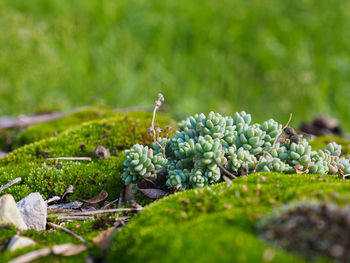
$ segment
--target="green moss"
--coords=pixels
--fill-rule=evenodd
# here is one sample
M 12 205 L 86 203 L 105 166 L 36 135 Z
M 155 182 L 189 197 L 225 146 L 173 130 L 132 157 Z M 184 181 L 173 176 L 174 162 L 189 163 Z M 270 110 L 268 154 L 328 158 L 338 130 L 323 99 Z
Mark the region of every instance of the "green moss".
M 88 255 L 98 261 L 102 259 L 104 256 L 103 252 L 97 247 L 96 247 L 92 241 L 93 238 L 98 235 L 101 229 L 111 226 L 107 224 L 102 228 L 95 230 L 94 225 L 100 219 L 92 219 L 94 220 L 80 222 L 66 223 L 65 227 L 71 230 L 75 233 L 81 236 L 88 242 L 89 250 L 72 257 L 67 257 L 52 255 L 38 259 L 36 262 L 85 262 L 85 259 Z M 31 251 L 43 248 L 66 243 L 70 243 L 78 245 L 82 245 L 81 241 L 59 229 L 54 229 L 51 231 L 41 231 L 27 230 L 19 235 L 28 237 L 35 241 L 37 244 L 33 246 L 16 250 L 12 252 L 8 251 L 1 251 L 0 258 L 0 262 L 7 262 L 12 259 Z M 0 246 L 2 241 L 2 240 L 9 239 L 17 232 L 14 230 L 0 229 Z
M 69 129 L 61 133 L 57 137 L 53 137 L 19 148 L 0 161 L 0 185 L 4 184 L 17 177 L 22 177 L 22 182 L 9 188 L 5 192 L 13 194 L 17 201 L 32 192 L 38 191 L 46 198 L 55 195 L 61 195 L 71 183 L 75 189 L 74 194 L 69 197 L 73 200 L 78 197 L 87 198 L 94 196 L 104 189 L 109 193 L 109 199 L 118 198 L 122 182 L 119 177 L 123 168 L 124 155 L 123 150 L 129 148 L 136 143 L 148 144 L 152 143 L 152 137 L 147 132 L 147 128 L 151 125 L 152 113 L 118 113 L 115 117 L 86 123 L 76 128 Z M 43 158 L 44 154 L 50 157 L 74 157 L 85 156 L 92 157 L 92 151 L 99 145 L 105 146 L 112 154 L 111 158 L 100 160 L 94 158 L 92 162 L 80 161 L 54 161 Z M 165 126 L 170 123 L 168 118 L 159 116 L 156 125 Z M 85 146 L 82 150 L 81 146 L 83 142 Z
M 322 150 L 326 147 L 328 143 L 332 142 L 336 142 L 338 144 L 342 146 L 342 155 L 346 155 L 350 154 L 350 141 L 340 137 L 330 135 L 328 136 L 321 136 L 309 142 L 312 147 L 313 150 Z
M 70 128 L 78 126 L 84 122 L 88 121 L 95 120 L 116 116 L 117 114 L 113 111 L 106 108 L 100 107 L 86 107 L 88 108 L 83 108 L 76 111 L 68 114 L 63 117 L 56 120 L 52 121 L 31 126 L 27 128 L 18 134 L 14 139 L 12 147 L 17 148 L 24 145 L 47 138 L 52 137 L 56 134 L 58 134 Z
M 350 199 L 350 182 L 341 180 L 333 176 L 323 176 L 303 174 L 297 175 L 292 175 L 273 173 L 259 173 L 243 177 L 233 181 L 233 186 L 229 187 L 224 183 L 205 188 L 190 190 L 170 196 L 152 204 L 139 214 L 114 237 L 108 257 L 109 262 L 135 262 L 265 262 L 304 262 L 304 259 L 280 250 L 263 242 L 256 236 L 255 223 L 264 215 L 272 211 L 274 207 L 291 202 L 303 200 L 327 200 L 342 205 L 348 203 Z

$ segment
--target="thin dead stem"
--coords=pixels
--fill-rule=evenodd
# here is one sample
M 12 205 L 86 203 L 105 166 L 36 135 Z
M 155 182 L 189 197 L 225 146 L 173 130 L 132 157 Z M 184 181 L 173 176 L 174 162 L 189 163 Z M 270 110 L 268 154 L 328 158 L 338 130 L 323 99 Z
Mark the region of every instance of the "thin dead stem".
M 75 237 L 85 244 L 87 247 L 88 245 L 88 244 L 86 240 L 77 234 L 66 228 L 56 224 L 49 222 L 48 224 L 53 227 L 56 228 L 60 229 L 69 234 Z
M 223 166 L 218 162 L 215 156 L 213 158 L 215 162 L 223 172 L 227 175 L 232 179 L 236 179 L 237 177 L 231 173 Z
M 283 130 L 287 127 L 292 119 L 293 114 L 291 112 L 288 120 L 284 127 L 283 127 L 281 131 L 276 137 L 271 148 L 272 149 L 273 149 L 279 139 L 282 134 Z M 271 154 L 269 152 L 265 151 L 264 150 L 264 154 L 260 157 L 258 162 L 254 167 L 253 173 L 257 172 L 256 171 L 256 170 L 265 156 L 267 155 L 265 154 L 269 154 L 271 157 Z

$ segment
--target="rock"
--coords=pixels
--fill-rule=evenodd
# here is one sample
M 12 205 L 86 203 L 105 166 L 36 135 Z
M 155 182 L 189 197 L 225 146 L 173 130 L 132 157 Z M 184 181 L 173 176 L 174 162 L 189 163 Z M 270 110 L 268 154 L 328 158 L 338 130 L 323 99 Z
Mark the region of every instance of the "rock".
M 20 248 L 26 247 L 31 245 L 35 245 L 37 243 L 31 239 L 26 237 L 22 237 L 17 235 L 15 235 L 10 241 L 7 247 L 8 250 L 13 251 Z
M 1 159 L 5 158 L 8 154 L 8 153 L 1 151 L 0 152 L 0 159 Z
M 342 136 L 342 130 L 338 122 L 334 119 L 330 117 L 322 115 L 318 115 L 320 116 L 316 116 L 313 122 L 314 123 L 302 123 L 300 127 L 299 128 L 300 131 L 317 136 L 333 135 Z
M 46 229 L 47 207 L 47 206 L 44 200 L 40 194 L 40 193 L 35 192 L 37 193 L 32 193 L 17 203 L 18 208 L 24 220 L 28 227 L 28 228 L 36 230 L 44 230 Z
M 105 147 L 101 146 L 97 146 L 93 152 L 93 156 L 99 159 L 103 159 L 108 158 L 110 157 L 110 153 Z
M 0 197 L 0 224 L 10 224 L 8 223 L 15 225 L 18 229 L 23 230 L 27 230 L 28 228 L 20 212 L 12 195 L 8 194 L 7 194 Z

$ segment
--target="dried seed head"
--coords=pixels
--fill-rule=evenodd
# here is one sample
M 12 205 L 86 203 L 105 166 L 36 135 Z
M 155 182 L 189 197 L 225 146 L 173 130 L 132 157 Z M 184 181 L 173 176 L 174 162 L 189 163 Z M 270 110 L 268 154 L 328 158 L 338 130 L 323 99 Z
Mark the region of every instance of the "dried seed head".
M 148 132 L 149 134 L 153 132 L 154 130 L 154 128 L 153 127 L 149 127 L 147 130 L 147 134 Z

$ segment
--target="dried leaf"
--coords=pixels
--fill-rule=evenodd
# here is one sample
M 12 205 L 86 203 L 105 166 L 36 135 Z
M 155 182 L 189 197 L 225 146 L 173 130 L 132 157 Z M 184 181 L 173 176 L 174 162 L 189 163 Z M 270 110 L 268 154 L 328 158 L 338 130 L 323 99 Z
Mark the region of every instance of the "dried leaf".
M 86 200 L 82 199 L 77 199 L 83 202 L 91 204 L 95 204 L 100 202 L 107 198 L 108 196 L 108 192 L 106 190 L 102 190 L 98 195 L 90 199 Z
M 306 169 L 301 169 L 299 165 L 295 165 L 295 167 L 294 167 L 297 174 L 305 174 L 309 173 L 308 167 L 304 168 Z
M 152 199 L 159 199 L 169 195 L 170 194 L 160 189 L 141 189 L 137 187 L 137 189 L 148 197 Z
M 92 240 L 93 243 L 98 247 L 105 251 L 108 249 L 111 239 L 117 228 L 115 227 L 111 227 L 101 232 L 95 237 Z

